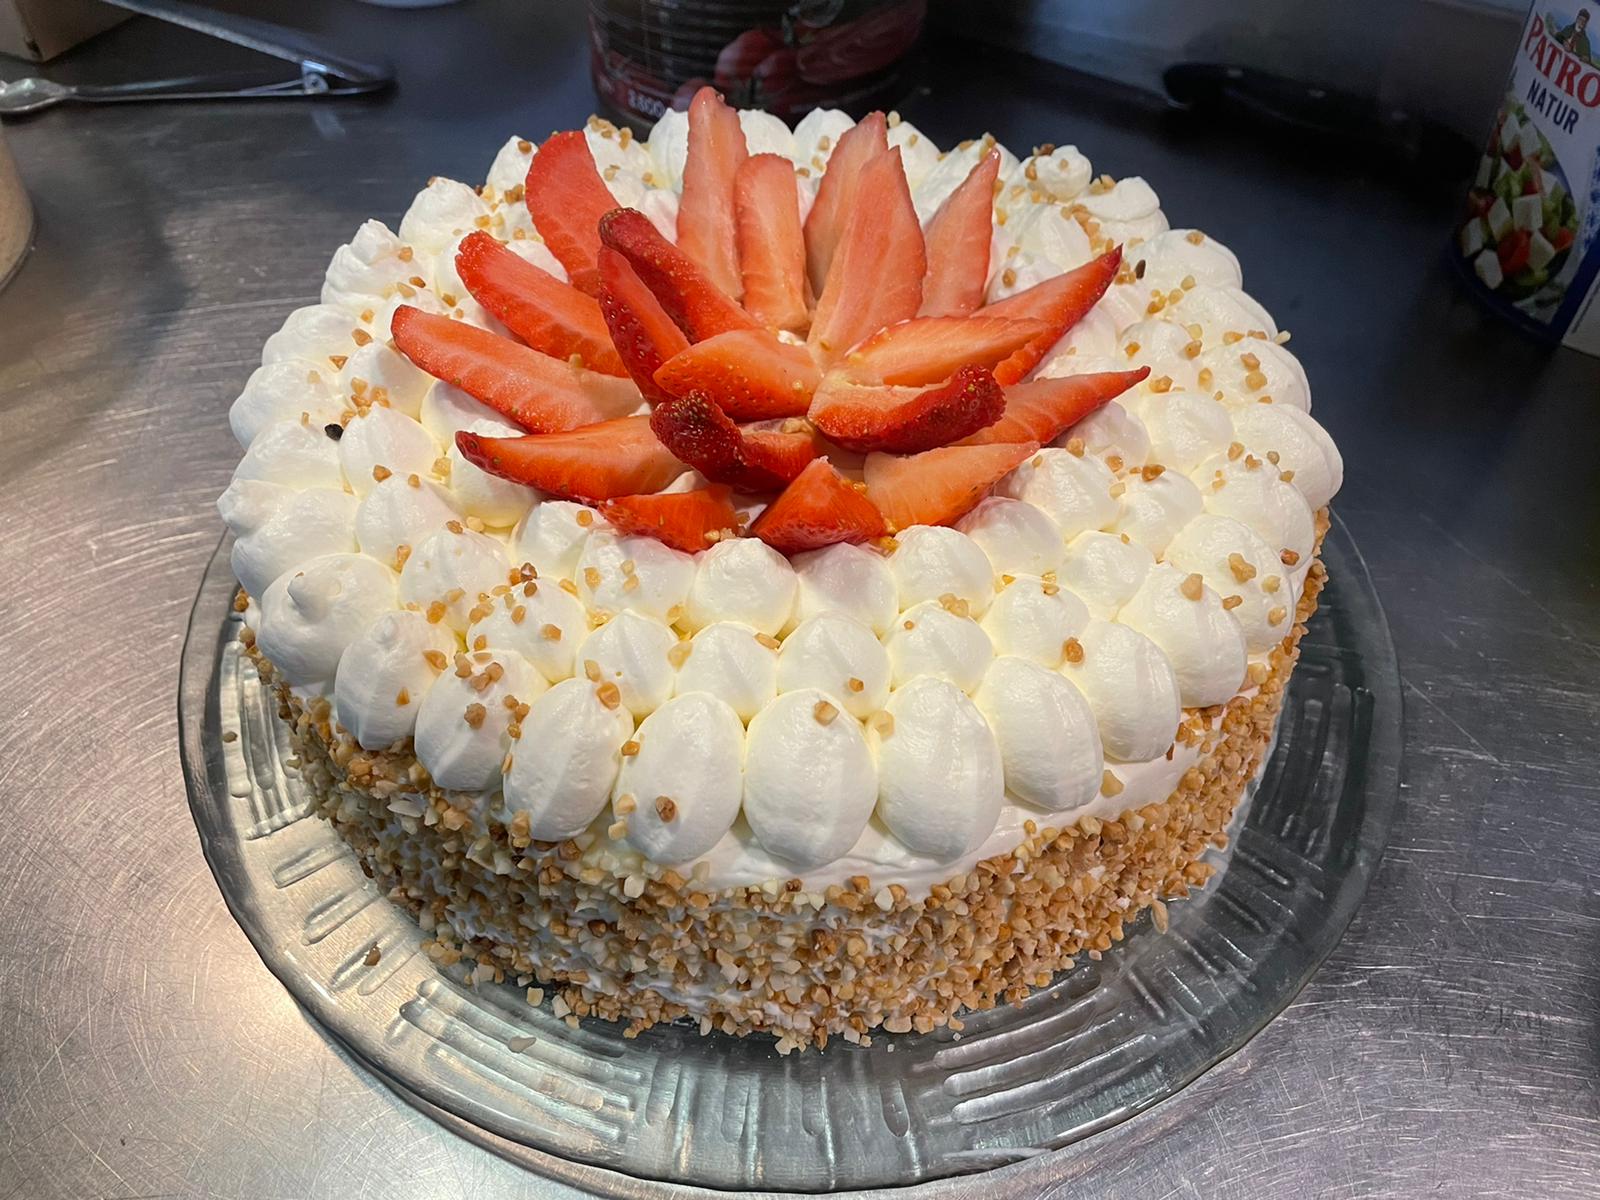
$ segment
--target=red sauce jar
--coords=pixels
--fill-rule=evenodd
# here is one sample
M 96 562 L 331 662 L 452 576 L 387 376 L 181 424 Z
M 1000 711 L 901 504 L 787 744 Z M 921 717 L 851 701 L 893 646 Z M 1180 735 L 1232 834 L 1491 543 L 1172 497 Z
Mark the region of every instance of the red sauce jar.
M 904 67 L 925 21 L 927 0 L 791 0 L 787 4 L 758 0 L 590 0 L 591 68 L 596 91 L 610 115 L 643 128 L 670 108 L 685 108 L 697 88 L 711 83 L 735 106 L 764 109 L 781 117 L 794 117 L 818 106 L 860 111 L 890 103 L 904 90 Z

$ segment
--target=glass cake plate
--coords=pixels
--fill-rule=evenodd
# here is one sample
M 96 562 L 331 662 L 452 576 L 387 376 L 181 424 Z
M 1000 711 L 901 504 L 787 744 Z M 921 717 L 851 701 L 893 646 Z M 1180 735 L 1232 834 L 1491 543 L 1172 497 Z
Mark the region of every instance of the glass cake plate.
M 422 932 L 364 874 L 325 821 L 306 818 L 305 795 L 275 703 L 240 650 L 226 539 L 208 567 L 192 612 L 179 684 L 182 755 L 192 811 L 207 858 L 231 910 L 271 971 L 341 1044 L 400 1091 L 515 1158 L 604 1168 L 633 1177 L 729 1188 L 815 1191 L 912 1183 L 998 1167 L 1089 1136 L 1160 1102 L 1242 1046 L 1292 999 L 1342 936 L 1378 863 L 1396 807 L 1402 730 L 1399 680 L 1393 645 L 1367 570 L 1343 525 L 1335 519 L 1322 551 L 1330 576 L 1295 670 L 1271 758 L 1235 827 L 1222 874 L 1171 910 L 1165 932 L 1143 916 L 1121 946 L 1060 976 L 1023 1004 L 965 1016 L 965 1032 L 876 1036 L 866 1049 L 835 1039 L 826 1050 L 779 1056 L 770 1037 L 735 1039 L 673 1024 L 625 1041 L 618 1026 L 587 1019 L 575 1030 L 511 986 L 469 986 L 421 953 Z

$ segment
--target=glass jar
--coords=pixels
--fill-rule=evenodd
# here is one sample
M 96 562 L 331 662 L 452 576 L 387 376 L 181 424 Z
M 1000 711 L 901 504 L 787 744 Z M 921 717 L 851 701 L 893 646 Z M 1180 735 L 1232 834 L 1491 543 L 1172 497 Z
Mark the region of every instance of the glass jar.
M 735 106 L 764 109 L 782 117 L 794 117 L 817 106 L 858 111 L 893 104 L 904 88 L 903 73 L 908 53 L 916 43 L 926 15 L 926 0 L 599 0 L 590 0 L 591 66 L 596 91 L 611 115 L 643 129 L 672 107 L 684 108 L 698 87 L 711 83 Z

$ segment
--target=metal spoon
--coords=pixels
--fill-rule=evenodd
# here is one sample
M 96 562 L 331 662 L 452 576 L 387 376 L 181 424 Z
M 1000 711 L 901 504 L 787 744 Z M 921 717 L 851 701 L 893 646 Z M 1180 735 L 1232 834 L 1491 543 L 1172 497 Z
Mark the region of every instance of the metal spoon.
M 256 82 L 262 75 L 203 76 L 143 81 L 112 85 L 68 85 L 37 77 L 29 77 L 13 81 L 0 81 L 0 117 L 34 112 L 68 101 L 99 103 L 170 99 L 202 99 L 330 94 L 333 90 L 324 76 L 307 71 L 300 79 L 277 79 L 266 82 Z
M 392 83 L 392 69 L 384 62 L 369 63 L 343 57 L 309 41 L 301 32 L 241 15 L 216 12 L 185 0 L 104 0 L 114 6 L 206 34 L 293 64 L 299 75 L 286 78 L 260 74 L 179 77 L 109 85 L 67 85 L 36 77 L 0 83 L 0 117 L 33 112 L 64 101 L 105 102 L 169 99 L 203 99 L 282 96 L 332 96 L 380 90 Z

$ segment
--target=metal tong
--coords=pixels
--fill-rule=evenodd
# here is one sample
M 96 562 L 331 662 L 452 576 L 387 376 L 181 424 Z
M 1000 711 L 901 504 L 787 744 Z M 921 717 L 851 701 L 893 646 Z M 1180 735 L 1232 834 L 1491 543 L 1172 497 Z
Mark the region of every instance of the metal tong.
M 67 85 L 36 77 L 0 83 L 0 116 L 33 112 L 64 101 L 117 102 L 163 99 L 201 99 L 291 96 L 332 96 L 377 91 L 393 82 L 393 71 L 387 62 L 367 63 L 343 57 L 311 43 L 299 32 L 245 16 L 221 13 L 185 0 L 101 0 L 113 6 L 203 33 L 290 63 L 298 68 L 298 76 L 276 79 L 254 75 L 199 75 L 107 85 Z

